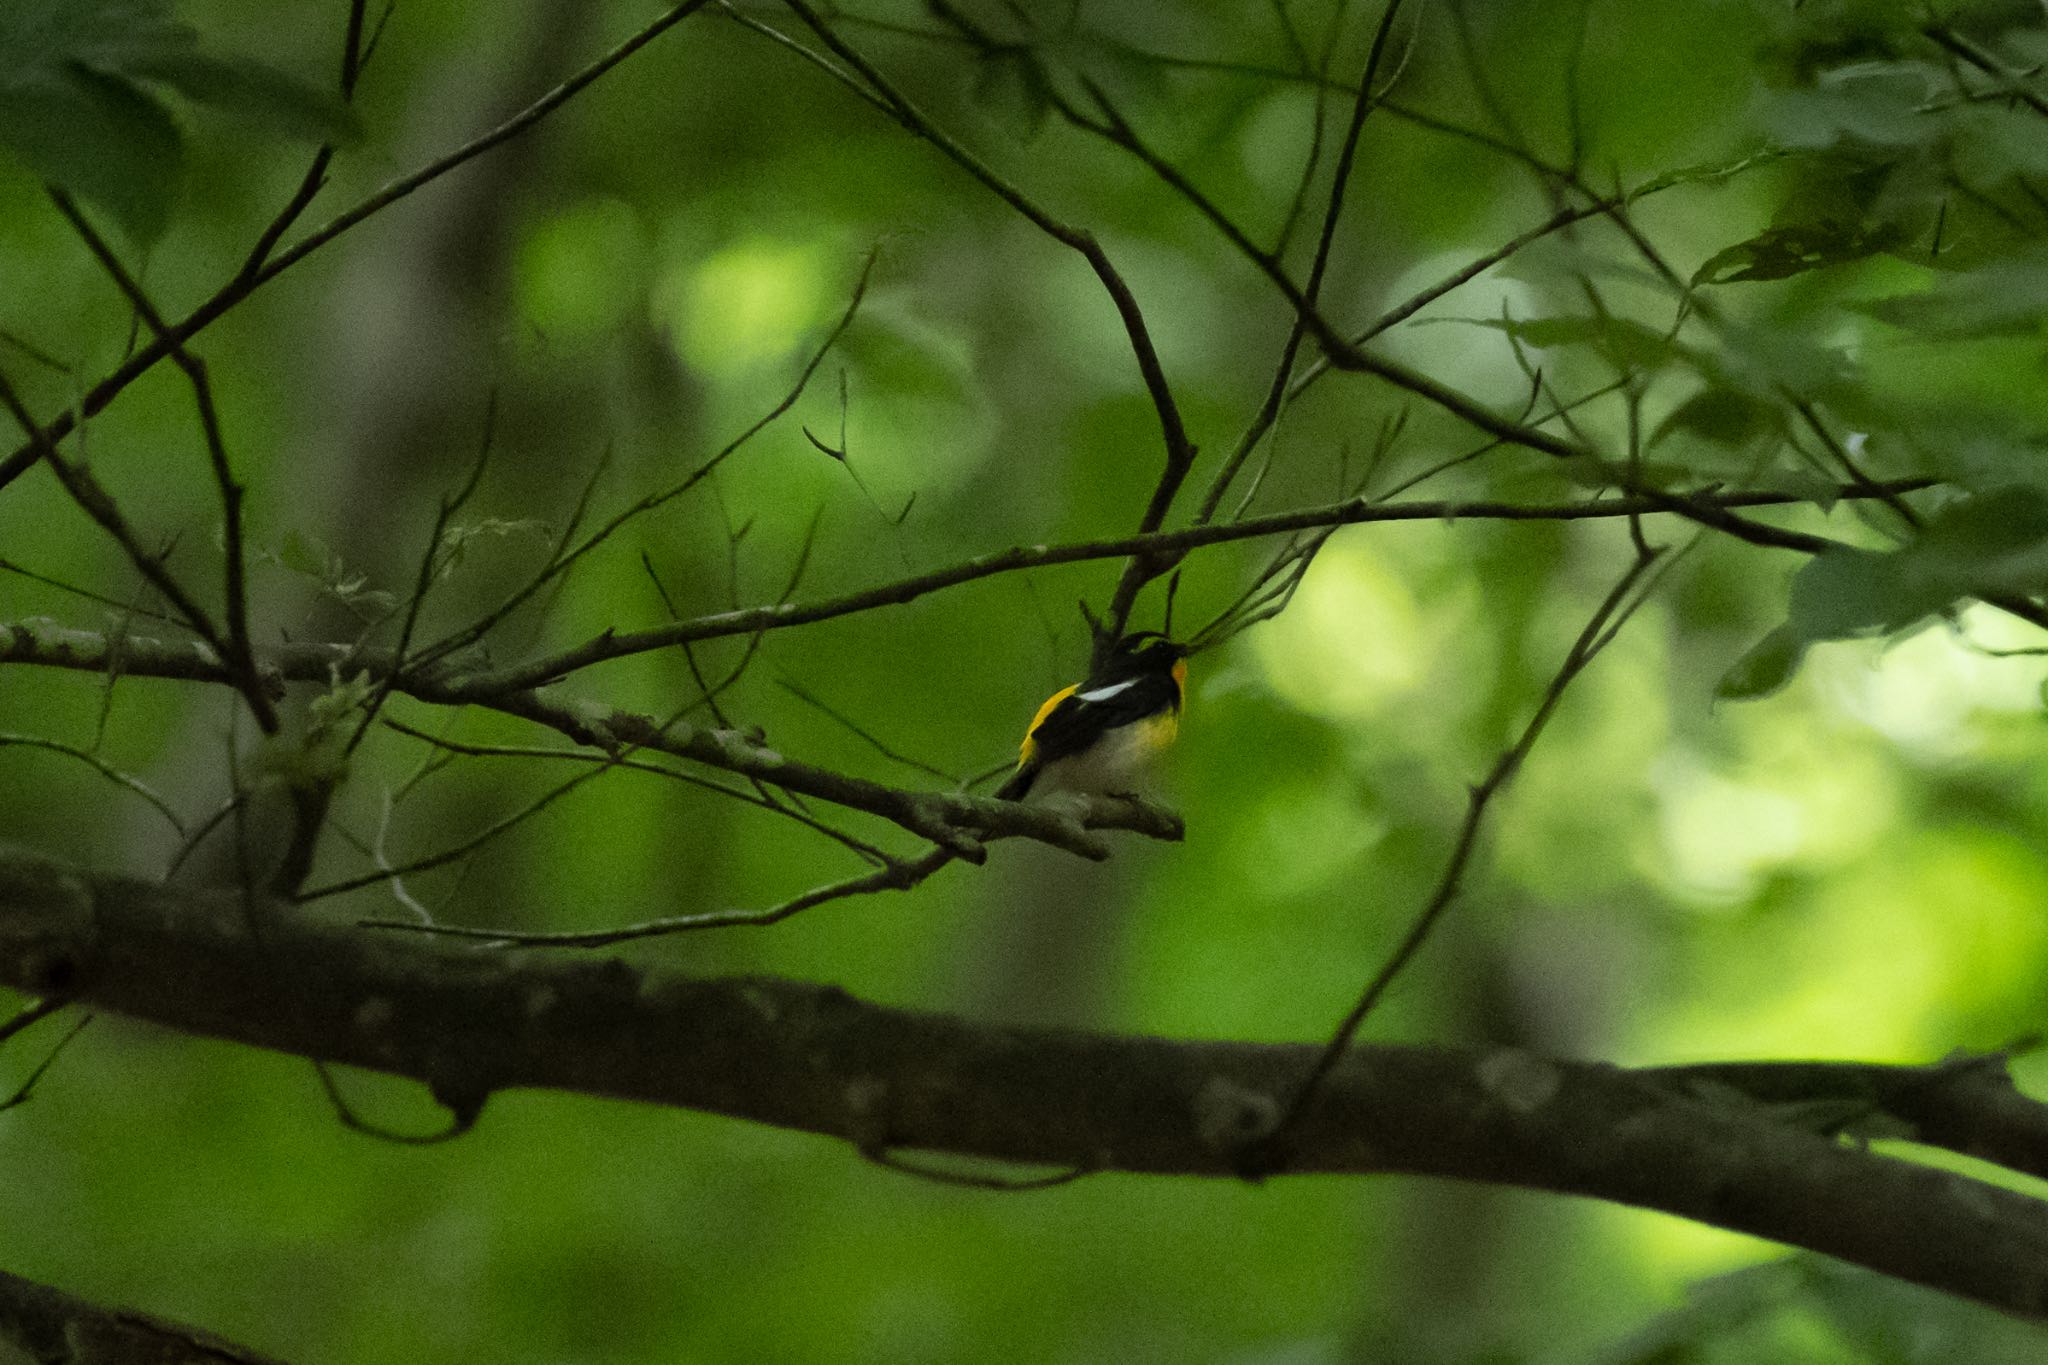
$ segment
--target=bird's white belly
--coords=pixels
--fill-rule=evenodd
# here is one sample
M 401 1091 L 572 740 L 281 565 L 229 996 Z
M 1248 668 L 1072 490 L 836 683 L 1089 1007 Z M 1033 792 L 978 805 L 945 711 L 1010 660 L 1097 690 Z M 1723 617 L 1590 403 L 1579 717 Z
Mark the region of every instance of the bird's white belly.
M 1095 794 L 1131 793 L 1137 790 L 1159 754 L 1172 741 L 1177 730 L 1177 716 L 1165 713 L 1110 732 L 1083 752 L 1069 755 L 1047 764 L 1032 789 L 1032 795 L 1053 791 Z

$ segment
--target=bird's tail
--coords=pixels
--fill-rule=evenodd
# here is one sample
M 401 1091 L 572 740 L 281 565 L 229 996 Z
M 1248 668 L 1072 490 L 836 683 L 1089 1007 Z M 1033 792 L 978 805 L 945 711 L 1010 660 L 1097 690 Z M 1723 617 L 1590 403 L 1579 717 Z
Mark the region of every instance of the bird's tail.
M 1034 762 L 1024 762 L 1015 771 L 993 794 L 996 799 L 1020 801 L 1027 796 L 1040 771 L 1040 765 Z

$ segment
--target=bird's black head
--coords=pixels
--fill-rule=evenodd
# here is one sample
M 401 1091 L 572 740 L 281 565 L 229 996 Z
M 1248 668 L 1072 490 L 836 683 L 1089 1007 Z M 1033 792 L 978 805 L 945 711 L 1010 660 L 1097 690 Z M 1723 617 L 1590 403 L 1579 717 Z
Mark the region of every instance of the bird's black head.
M 1127 634 L 1118 641 L 1108 661 L 1107 669 L 1115 678 L 1130 677 L 1153 673 L 1165 674 L 1173 672 L 1175 666 L 1188 652 L 1184 645 L 1154 631 L 1138 631 Z

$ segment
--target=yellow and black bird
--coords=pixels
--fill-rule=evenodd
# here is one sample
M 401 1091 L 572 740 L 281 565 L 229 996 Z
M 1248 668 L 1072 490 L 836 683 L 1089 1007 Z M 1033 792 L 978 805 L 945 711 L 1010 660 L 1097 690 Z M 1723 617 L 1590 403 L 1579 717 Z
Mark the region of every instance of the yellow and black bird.
M 1018 767 L 995 795 L 1011 801 L 1054 790 L 1094 794 L 1128 794 L 1151 760 L 1176 739 L 1185 699 L 1186 648 L 1156 632 L 1141 631 L 1121 638 L 1101 667 L 1086 680 L 1056 692 L 1038 709 L 1021 744 Z

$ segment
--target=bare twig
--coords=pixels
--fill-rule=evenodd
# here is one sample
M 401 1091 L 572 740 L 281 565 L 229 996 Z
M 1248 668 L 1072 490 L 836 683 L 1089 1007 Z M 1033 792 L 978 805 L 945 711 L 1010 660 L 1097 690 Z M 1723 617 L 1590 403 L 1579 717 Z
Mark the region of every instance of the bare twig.
M 838 830 L 795 807 L 772 799 L 764 789 L 744 790 L 687 771 L 642 759 L 609 756 L 599 751 L 531 746 L 473 744 L 447 739 L 387 717 L 382 721 L 391 730 L 421 741 L 446 754 L 479 757 L 498 757 L 584 763 L 606 763 L 616 768 L 664 777 L 788 817 L 878 863 L 888 861 L 873 845 Z
M 138 778 L 112 765 L 91 751 L 59 741 L 32 735 L 0 732 L 0 747 L 31 747 L 65 755 L 86 764 L 114 783 L 134 793 L 152 806 L 181 837 L 187 836 L 186 827 L 175 809 L 156 791 Z
M 448 153 L 391 182 L 265 262 L 257 271 L 237 274 L 178 323 L 170 325 L 169 335 L 182 344 L 239 304 L 262 285 L 373 216 L 470 161 L 527 131 L 595 81 L 662 33 L 702 7 L 709 0 L 683 0 L 513 116 Z M 0 487 L 5 487 L 35 463 L 43 446 L 54 447 L 82 421 L 98 413 L 136 379 L 171 354 L 171 345 L 160 339 L 142 348 L 83 395 L 78 403 L 32 433 L 28 442 L 0 462 Z
M 867 291 L 879 253 L 869 251 L 844 311 L 802 368 L 789 389 L 774 406 L 672 486 L 643 497 L 619 513 L 572 550 L 555 553 L 534 578 L 491 611 L 424 650 L 417 666 L 426 667 L 477 641 L 548 582 L 555 579 L 629 523 L 679 497 L 713 474 L 725 461 L 795 405 L 802 396 L 820 365 L 853 323 Z
M 162 554 L 147 550 L 112 498 L 84 464 L 65 459 L 36 423 L 10 382 L 0 374 L 0 402 L 29 437 L 32 447 L 48 464 L 74 502 L 119 544 L 137 571 L 168 602 L 187 627 L 204 640 L 216 659 L 225 663 L 233 657 L 209 615 L 169 572 Z
M 1182 529 L 1060 546 L 1015 547 L 869 589 L 809 602 L 785 602 L 718 613 L 637 632 L 607 631 L 583 643 L 523 664 L 439 680 L 441 694 L 482 701 L 494 694 L 541 685 L 601 662 L 691 641 L 784 628 L 914 600 L 928 593 L 997 574 L 1042 566 L 1139 555 L 1162 556 L 1203 546 L 1325 526 L 1419 520 L 1571 520 L 1672 513 L 1754 544 L 1818 554 L 1838 545 L 1827 537 L 1752 521 L 1731 509 L 1804 503 L 1808 496 L 1770 493 L 1678 493 L 1655 489 L 1632 496 L 1534 507 L 1486 500 L 1389 503 L 1358 497 L 1334 504 Z M 1930 486 L 1929 480 L 1904 480 L 1882 485 L 1897 493 Z M 1842 497 L 1860 496 L 1845 488 Z
M 83 1013 L 67 1032 L 59 1039 L 21 1082 L 10 1096 L 0 1102 L 0 1113 L 12 1109 L 28 1101 L 37 1085 L 55 1064 L 64 1051 L 97 1016 L 88 1010 Z
M 1643 599 L 1630 593 L 1661 556 L 1654 552 L 1637 556 L 1591 616 L 1548 685 L 1534 713 L 1513 742 L 1501 752 L 1487 776 L 1469 790 L 1466 814 L 1432 895 L 1411 922 L 1404 935 L 1333 1032 L 1272 1127 L 1245 1145 L 1246 1170 L 1255 1173 L 1276 1169 L 1284 1160 L 1287 1136 L 1317 1101 L 1322 1087 L 1356 1037 L 1360 1028 L 1391 986 L 1416 957 L 1458 895 L 1492 801 L 1519 770 L 1571 684 L 1612 638 L 1609 625 L 1625 619 Z
M 1130 286 L 1092 233 L 1060 220 L 957 141 L 895 87 L 884 74 L 842 38 L 803 0 L 784 1 L 836 56 L 887 103 L 891 117 L 931 145 L 1053 239 L 1082 255 L 1116 308 L 1159 425 L 1164 449 L 1164 466 L 1160 481 L 1141 523 L 1141 533 L 1158 528 L 1196 453 L 1142 310 Z M 1097 640 L 1097 650 L 1107 648 L 1107 638 Z
M 33 1002 L 21 1008 L 12 1016 L 0 1024 L 0 1044 L 3 1044 L 33 1025 L 65 1008 L 70 1002 L 67 997 L 51 996 Z
M 433 587 L 447 529 L 453 517 L 472 497 L 480 485 L 492 451 L 496 428 L 497 396 L 494 389 L 486 405 L 478 451 L 467 478 L 453 495 L 442 495 L 416 574 L 414 587 L 405 607 L 398 640 L 393 652 L 394 666 L 385 674 L 362 709 L 362 713 L 343 751 L 353 754 L 407 669 L 415 665 L 408 652 L 425 599 Z
M 1489 500 L 1380 502 L 1363 497 L 1228 523 L 1062 545 L 1015 547 L 868 589 L 806 602 L 781 602 L 717 613 L 634 634 L 607 633 L 560 653 L 514 668 L 430 676 L 411 675 L 399 690 L 433 705 L 472 702 L 518 708 L 540 702 L 527 689 L 597 662 L 700 640 L 754 634 L 901 604 L 953 586 L 1038 567 L 1175 551 L 1332 525 L 1455 520 L 1556 521 L 1606 519 L 1674 510 L 1669 504 L 1678 500 L 1696 523 L 1726 517 L 1751 542 L 1814 554 L 1838 544 L 1822 536 L 1737 519 L 1730 509 L 1802 505 L 1814 494 L 1708 490 L 1688 495 L 1621 497 L 1552 504 L 1516 504 Z M 103 672 L 116 642 L 103 633 L 64 628 L 37 621 L 0 622 L 0 661 Z M 258 653 L 266 686 L 280 687 L 287 681 L 328 682 L 335 668 L 345 664 L 380 678 L 395 665 L 389 653 L 348 644 L 303 643 L 272 646 Z M 206 647 L 129 637 L 121 642 L 128 674 L 212 682 L 231 681 L 217 653 Z M 1902 493 L 1935 486 L 1934 479 L 1894 480 L 1880 487 Z M 594 733 L 588 724 L 564 717 L 565 733 Z M 1854 501 L 1855 490 L 1835 489 L 1830 497 Z
M 318 148 L 294 193 L 260 234 L 244 261 L 237 277 L 252 276 L 262 268 L 279 241 L 310 205 L 326 182 L 326 172 L 336 149 L 332 143 L 324 143 Z M 363 62 L 367 0 L 351 0 L 344 30 L 338 90 L 344 103 L 351 102 Z
M 777 678 L 778 685 L 840 725 L 866 743 L 884 758 L 947 783 L 959 785 L 958 776 L 897 751 L 860 723 L 791 679 Z
M 500 947 L 599 948 L 637 940 L 699 930 L 745 926 L 763 927 L 780 922 L 806 910 L 838 900 L 890 890 L 908 890 L 956 859 L 950 851 L 936 847 L 914 861 L 891 860 L 873 871 L 813 888 L 771 907 L 757 910 L 729 910 L 661 918 L 609 929 L 585 931 L 519 932 L 394 920 L 368 919 L 358 921 L 359 927 L 428 934 L 485 942 Z
M 65 191 L 50 185 L 49 197 L 184 374 L 193 392 L 203 440 L 222 508 L 225 568 L 225 656 L 240 676 L 240 689 L 258 726 L 265 734 L 275 734 L 281 725 L 274 705 L 261 684 L 254 665 L 247 617 L 246 566 L 242 519 L 243 488 L 232 473 L 205 363 L 187 349 L 113 250 Z

